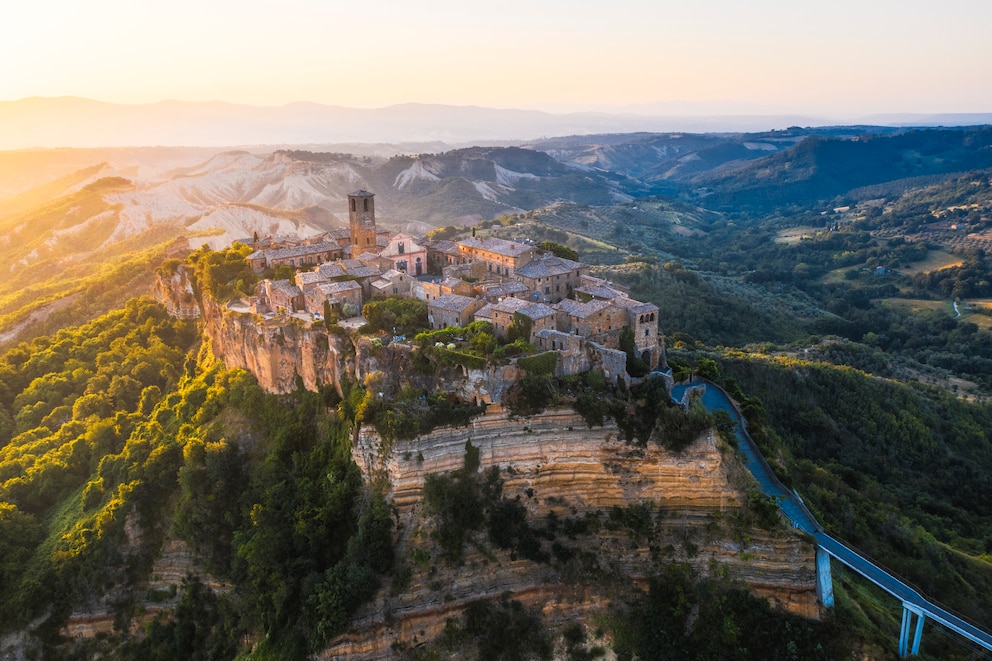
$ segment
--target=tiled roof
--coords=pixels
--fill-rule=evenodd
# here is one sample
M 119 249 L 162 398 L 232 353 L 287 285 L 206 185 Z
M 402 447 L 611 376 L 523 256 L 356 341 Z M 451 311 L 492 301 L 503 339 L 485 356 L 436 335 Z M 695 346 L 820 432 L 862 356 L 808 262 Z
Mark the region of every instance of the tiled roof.
M 517 241 L 510 241 L 494 237 L 490 237 L 482 239 L 475 237 L 470 237 L 459 242 L 459 245 L 468 248 L 482 250 L 509 257 L 517 257 L 535 249 L 534 247 L 525 243 Z
M 340 247 L 336 242 L 334 243 L 324 241 L 309 245 L 304 245 L 278 249 L 271 249 L 254 252 L 251 257 L 257 259 L 256 255 L 263 255 L 267 260 L 292 258 L 326 252 L 339 251 Z
M 585 294 L 599 299 L 610 300 L 627 295 L 623 292 L 615 289 L 607 285 L 599 284 L 589 284 L 575 289 L 575 293 Z
M 659 310 L 658 306 L 652 303 L 644 303 L 625 297 L 619 297 L 609 301 L 618 307 L 624 308 L 636 314 L 646 313 Z
M 598 312 L 611 305 L 608 301 L 595 300 L 585 303 L 568 299 L 564 299 L 555 305 L 570 315 L 579 318 L 586 318 Z
M 438 240 L 436 241 L 424 241 L 423 245 L 432 250 L 446 254 L 453 255 L 457 255 L 459 252 L 459 248 L 457 243 L 449 240 Z
M 352 268 L 348 268 L 346 274 L 358 278 L 377 276 L 382 275 L 378 266 L 366 266 L 362 265 L 362 266 Z
M 296 281 L 298 285 L 315 284 L 322 281 L 326 278 L 320 274 L 319 271 L 308 271 L 306 272 L 302 272 L 295 274 Z
M 475 303 L 479 299 L 463 296 L 456 294 L 445 294 L 428 303 L 428 306 L 442 310 L 461 312 Z
M 492 306 L 495 312 L 500 312 L 509 313 L 511 314 L 521 310 L 521 309 L 530 305 L 527 301 L 512 297 L 508 297 L 497 303 Z
M 576 271 L 582 268 L 583 264 L 570 260 L 551 255 L 547 255 L 541 258 L 533 260 L 516 270 L 516 274 L 523 277 L 534 278 L 547 277 L 557 275 L 562 275 Z
M 318 272 L 321 277 L 327 279 L 344 276 L 346 273 L 340 261 L 332 263 L 327 263 L 321 264 L 318 268 Z
M 318 285 L 318 288 L 326 295 L 330 296 L 352 292 L 356 290 L 361 290 L 361 285 L 353 281 L 343 281 L 341 282 L 335 282 Z
M 554 311 L 550 306 L 540 303 L 528 303 L 527 305 L 519 309 L 518 312 L 534 320 L 541 319 L 553 315 Z
M 269 288 L 271 289 L 292 297 L 298 296 L 302 294 L 301 290 L 294 284 L 287 280 L 273 280 L 269 282 Z
M 491 304 L 487 304 L 474 313 L 474 318 L 477 320 L 481 320 L 492 321 L 493 317 L 493 307 Z
M 518 281 L 509 280 L 501 283 L 484 284 L 480 288 L 486 296 L 510 296 L 514 294 L 521 293 L 529 291 L 529 287 Z

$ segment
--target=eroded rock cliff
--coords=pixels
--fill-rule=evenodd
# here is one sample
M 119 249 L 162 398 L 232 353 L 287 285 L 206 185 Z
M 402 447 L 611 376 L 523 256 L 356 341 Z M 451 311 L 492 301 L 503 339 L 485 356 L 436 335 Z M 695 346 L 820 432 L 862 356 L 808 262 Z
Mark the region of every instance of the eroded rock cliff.
M 643 448 L 624 442 L 613 425 L 589 429 L 572 410 L 553 410 L 532 418 L 514 418 L 497 411 L 478 417 L 468 427 L 439 429 L 408 442 L 383 443 L 371 429 L 362 429 L 352 454 L 368 475 L 388 478 L 397 515 L 397 561 L 410 568 L 410 581 L 401 589 L 385 589 L 360 613 L 349 632 L 332 642 L 320 658 L 392 658 L 399 651 L 442 634 L 446 618 L 457 617 L 473 600 L 498 597 L 507 592 L 525 604 L 539 605 L 549 625 L 590 620 L 612 601 L 637 586 L 642 586 L 659 562 L 688 561 L 702 576 L 722 571 L 745 582 L 754 592 L 795 613 L 816 617 L 814 546 L 783 524 L 771 532 L 741 523 L 748 476 L 731 453 L 720 449 L 716 435 L 707 433 L 678 455 L 651 443 Z M 513 552 L 494 548 L 480 531 L 467 546 L 463 565 L 445 564 L 430 534 L 434 526 L 421 501 L 426 475 L 462 468 L 468 441 L 480 451 L 480 471 L 496 465 L 504 482 L 504 496 L 523 503 L 532 522 L 557 521 L 555 540 L 565 551 L 546 564 L 518 558 Z M 645 504 L 651 515 L 650 529 L 635 532 L 614 523 L 612 510 Z

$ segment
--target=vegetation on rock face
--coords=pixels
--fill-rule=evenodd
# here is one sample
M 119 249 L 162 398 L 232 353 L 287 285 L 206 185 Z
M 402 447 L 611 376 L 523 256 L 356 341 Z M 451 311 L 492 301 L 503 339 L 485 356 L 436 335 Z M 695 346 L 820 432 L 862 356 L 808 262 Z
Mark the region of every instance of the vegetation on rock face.
M 683 564 L 669 564 L 661 567 L 658 575 L 650 580 L 648 593 L 627 606 L 615 619 L 615 649 L 618 659 L 697 659 L 701 660 L 776 659 L 849 659 L 849 652 L 844 649 L 837 622 L 830 620 L 820 623 L 797 616 L 773 612 L 766 600 L 755 598 L 745 589 L 719 576 L 703 579 L 696 575 L 690 566 Z
M 414 335 L 428 328 L 428 311 L 426 302 L 413 298 L 395 296 L 379 300 L 371 300 L 362 307 L 362 314 L 371 330 L 392 334 L 407 335 Z
M 186 261 L 193 269 L 194 281 L 201 291 L 207 293 L 215 300 L 223 303 L 237 297 L 247 297 L 251 294 L 258 277 L 252 270 L 245 258 L 254 251 L 251 247 L 243 244 L 236 243 L 226 249 L 218 251 L 211 250 L 206 244 L 188 256 Z

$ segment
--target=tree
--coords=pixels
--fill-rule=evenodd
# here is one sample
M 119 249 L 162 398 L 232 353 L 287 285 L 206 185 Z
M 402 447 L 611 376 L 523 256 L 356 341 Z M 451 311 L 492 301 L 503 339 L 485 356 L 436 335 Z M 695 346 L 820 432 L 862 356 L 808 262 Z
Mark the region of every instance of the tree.
M 550 252 L 557 257 L 570 260 L 577 261 L 579 257 L 577 251 L 568 247 L 552 241 L 544 241 L 538 244 L 538 247 L 546 251 Z

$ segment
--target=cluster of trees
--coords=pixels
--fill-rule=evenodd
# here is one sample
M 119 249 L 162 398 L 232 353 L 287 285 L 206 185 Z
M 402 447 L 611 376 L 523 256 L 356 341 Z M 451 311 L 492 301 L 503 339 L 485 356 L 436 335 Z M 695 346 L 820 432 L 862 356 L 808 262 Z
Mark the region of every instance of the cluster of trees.
M 709 578 L 701 578 L 687 564 L 670 564 L 659 567 L 659 574 L 650 580 L 648 593 L 635 599 L 615 617 L 615 649 L 618 659 L 697 659 L 701 660 L 776 659 L 842 659 L 850 656 L 836 621 L 815 622 L 799 616 L 773 612 L 766 600 L 755 598 L 742 586 L 718 574 Z
M 340 629 L 392 566 L 391 513 L 380 493 L 367 486 L 350 456 L 349 432 L 355 413 L 331 391 L 280 397 L 264 393 L 246 371 L 225 371 L 204 346 L 197 355 L 199 332 L 194 323 L 170 318 L 158 304 L 138 298 L 123 308 L 84 325 L 14 347 L 0 356 L 0 580 L 2 629 L 10 632 L 47 613 L 40 632 L 47 655 L 66 655 L 57 634 L 70 611 L 111 591 L 121 634 L 84 643 L 80 653 L 132 658 L 232 658 L 249 639 L 261 652 L 302 659 Z M 212 574 L 233 584 L 233 591 L 218 595 L 189 579 L 173 615 L 156 619 L 143 640 L 129 639 L 127 622 L 140 611 L 141 586 L 167 535 L 184 538 Z

